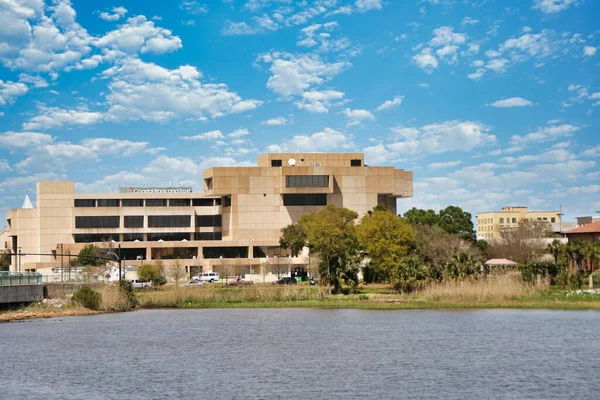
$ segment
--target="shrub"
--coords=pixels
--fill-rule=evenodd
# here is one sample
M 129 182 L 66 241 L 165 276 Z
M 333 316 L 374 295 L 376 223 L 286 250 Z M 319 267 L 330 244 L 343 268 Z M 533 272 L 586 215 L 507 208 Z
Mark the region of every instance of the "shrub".
M 568 289 L 573 290 L 580 289 L 584 282 L 584 274 L 580 272 L 570 273 L 565 270 L 561 270 L 558 274 L 555 280 L 556 285 L 564 289 Z
M 600 286 L 600 270 L 596 270 L 591 274 L 593 278 L 592 277 L 593 281 L 594 287 L 596 287 Z
M 164 269 L 161 264 L 155 263 L 157 264 L 143 264 L 139 266 L 137 271 L 139 279 L 146 282 L 152 282 L 154 286 L 160 286 L 166 284 L 166 279 L 164 275 Z
M 422 287 L 427 282 L 430 280 L 430 270 L 422 261 L 419 257 L 412 256 L 404 259 L 400 263 L 392 272 L 391 281 L 394 289 L 403 293 L 409 293 Z
M 73 294 L 72 301 L 79 304 L 84 307 L 93 310 L 98 310 L 100 307 L 101 295 L 97 292 L 92 289 L 88 286 L 83 286 Z
M 522 265 L 518 265 L 517 269 L 521 272 L 523 281 L 529 283 L 534 283 L 538 274 L 545 278 L 546 277 L 550 278 L 551 283 L 556 280 L 558 270 L 554 263 L 546 262 L 540 262 L 536 263 Z
M 132 282 L 126 280 L 123 280 L 119 281 L 119 286 L 121 290 L 125 295 L 126 296 L 129 307 L 129 308 L 133 308 L 137 306 L 138 302 L 133 286 Z

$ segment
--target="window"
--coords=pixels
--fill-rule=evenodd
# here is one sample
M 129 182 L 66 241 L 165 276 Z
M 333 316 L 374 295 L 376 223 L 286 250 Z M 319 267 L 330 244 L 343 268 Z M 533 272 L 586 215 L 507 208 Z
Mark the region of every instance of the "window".
M 556 222 L 556 218 L 554 217 L 551 218 L 551 223 L 555 223 Z
M 207 178 L 204 180 L 208 191 L 213 189 L 213 178 Z
M 129 228 L 143 228 L 144 226 L 144 217 L 142 216 L 124 216 L 124 227 Z
M 323 206 L 327 205 L 327 194 L 283 194 L 283 200 L 284 206 Z
M 75 199 L 74 202 L 74 206 L 77 207 L 95 207 L 95 202 L 97 202 L 93 199 Z
M 191 215 L 167 215 L 165 216 L 148 216 L 148 227 L 191 227 Z
M 222 233 L 220 232 L 195 232 L 194 235 L 194 240 L 202 240 L 206 241 L 215 240 L 222 240 Z
M 203 247 L 203 255 L 205 259 L 214 259 L 222 257 L 225 258 L 248 258 L 248 247 L 236 246 L 234 247 Z
M 120 216 L 76 216 L 75 219 L 75 228 L 119 228 L 120 224 Z
M 151 255 L 152 259 L 192 259 L 197 257 L 198 253 L 198 247 L 192 247 L 188 248 L 151 248 Z
M 157 241 L 161 240 L 166 241 L 175 241 L 190 240 L 190 233 L 181 233 L 147 233 L 147 241 Z
M 119 207 L 119 200 L 117 199 L 98 199 L 97 202 L 97 207 Z
M 144 206 L 143 199 L 125 199 L 121 200 L 122 207 L 142 207 Z
M 286 176 L 286 187 L 329 187 L 329 175 L 292 175 L 290 176 Z
M 124 234 L 123 235 L 123 241 L 126 242 L 132 242 L 137 240 L 141 242 L 142 240 L 143 242 L 143 234 L 141 233 L 126 233 Z
M 504 222 L 504 218 L 500 218 L 499 220 L 500 224 L 503 224 Z
M 196 218 L 196 227 L 221 227 L 222 225 L 222 216 L 220 215 L 197 215 Z
M 547 217 L 543 217 L 543 221 L 547 221 Z
M 199 199 L 193 199 L 192 202 L 193 206 L 206 207 L 212 207 L 214 204 L 214 199 L 210 198 L 201 198 Z
M 352 159 L 351 162 L 351 166 L 354 167 L 360 167 L 362 165 L 362 161 L 359 159 Z
M 190 206 L 190 200 L 188 199 L 170 199 L 169 202 L 169 206 L 174 207 L 183 207 Z
M 146 249 L 144 248 L 122 248 L 120 251 L 120 255 L 122 260 L 142 260 L 146 258 Z
M 118 234 L 111 234 L 106 233 L 102 234 L 75 234 L 73 235 L 75 243 L 83 243 L 104 242 L 119 241 L 119 238 Z
M 223 207 L 231 207 L 232 199 L 231 201 L 231 196 L 225 196 L 223 199 Z
M 267 257 L 272 258 L 276 256 L 279 257 L 288 257 L 290 254 L 289 250 L 280 248 L 279 246 L 253 246 L 253 258 L 265 258 Z
M 167 205 L 167 200 L 165 199 L 146 199 L 146 206 L 149 207 L 166 207 Z
M 281 167 L 282 165 L 282 161 L 281 159 L 275 160 L 277 159 L 273 159 L 272 161 L 271 159 L 271 166 L 274 167 Z
M 512 223 L 517 223 L 517 218 L 512 218 Z
M 214 201 L 215 199 L 215 204 L 216 206 L 220 206 L 222 203 L 222 199 L 220 198 L 215 198 Z

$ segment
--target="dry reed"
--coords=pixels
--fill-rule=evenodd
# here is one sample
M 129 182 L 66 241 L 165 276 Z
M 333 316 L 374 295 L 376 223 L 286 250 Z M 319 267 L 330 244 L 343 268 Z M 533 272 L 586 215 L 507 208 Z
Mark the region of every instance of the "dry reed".
M 446 301 L 454 301 L 459 302 L 463 301 L 476 302 L 493 302 L 517 300 L 524 297 L 540 295 L 546 293 L 549 287 L 547 282 L 536 285 L 528 284 L 522 281 L 520 273 L 508 273 L 503 275 L 489 276 L 485 279 L 474 280 L 456 281 L 449 280 L 441 282 L 435 282 L 425 288 L 417 295 L 420 300 L 441 302 Z
M 118 285 L 115 284 L 111 285 L 103 285 L 96 290 L 101 294 L 101 299 L 100 310 L 109 312 L 110 311 L 124 311 L 130 308 L 125 294 Z

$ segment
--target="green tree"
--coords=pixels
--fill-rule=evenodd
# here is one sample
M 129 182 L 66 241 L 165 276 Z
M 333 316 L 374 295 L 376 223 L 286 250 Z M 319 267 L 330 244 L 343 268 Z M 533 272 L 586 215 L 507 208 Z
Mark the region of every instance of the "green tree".
M 474 226 L 472 220 L 472 215 L 469 213 L 456 206 L 449 206 L 439 212 L 439 221 L 440 225 L 447 233 L 458 234 L 465 239 L 471 240 L 475 241 L 475 235 Z
M 564 258 L 566 255 L 566 245 L 555 239 L 551 243 L 547 245 L 547 251 L 552 254 L 553 258 L 554 256 L 555 265 L 562 265 L 561 262 Z
M 0 271 L 8 271 L 10 267 L 11 261 L 11 255 L 10 251 L 6 250 L 8 251 L 0 251 Z
M 336 293 L 341 292 L 341 283 L 345 282 L 351 285 L 356 285 L 357 281 L 356 277 L 353 273 L 359 254 L 359 250 L 354 221 L 359 215 L 355 212 L 345 208 L 328 205 L 317 213 L 303 215 L 298 223 L 299 227 L 305 235 L 310 247 L 320 258 L 320 268 L 321 281 L 328 283 L 330 292 L 332 284 Z
M 363 217 L 360 223 L 357 227 L 356 232 L 360 246 L 367 252 L 370 260 L 369 265 L 371 272 L 374 276 L 389 280 L 390 273 L 408 253 L 409 249 L 415 245 L 415 233 L 411 226 L 403 219 L 395 215 L 388 210 L 376 209 Z
M 406 222 L 413 226 L 418 225 L 435 225 L 439 223 L 439 217 L 433 209 L 426 210 L 418 209 L 413 207 L 413 208 L 407 211 L 404 215 Z
M 107 254 L 105 250 L 94 245 L 90 244 L 81 249 L 78 256 L 73 260 L 72 264 L 84 266 L 97 266 L 106 263 Z
M 410 293 L 424 286 L 430 279 L 430 270 L 422 261 L 418 256 L 413 255 L 405 258 L 393 269 L 391 276 L 392 287 L 396 290 L 402 293 Z
M 290 224 L 282 229 L 282 233 L 279 242 L 281 247 L 290 250 L 292 256 L 297 257 L 298 255 L 306 245 L 306 235 L 298 224 Z
M 166 282 L 164 275 L 164 270 L 161 269 L 161 266 L 156 263 L 152 264 L 147 263 L 139 266 L 137 271 L 138 277 L 140 281 L 148 282 L 152 282 L 156 286 L 164 285 Z
M 472 279 L 476 279 L 480 270 L 481 265 L 470 253 L 460 252 L 462 253 L 455 254 L 447 264 L 444 269 L 444 278 L 456 280 Z

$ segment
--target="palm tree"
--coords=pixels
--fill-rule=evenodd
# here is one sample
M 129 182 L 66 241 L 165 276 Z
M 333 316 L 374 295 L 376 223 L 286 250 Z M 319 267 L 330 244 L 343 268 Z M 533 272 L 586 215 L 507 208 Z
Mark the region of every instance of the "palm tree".
M 571 242 L 570 240 L 566 248 L 566 252 L 567 258 L 569 262 L 573 263 L 573 266 L 579 269 L 578 261 L 579 261 L 580 242 L 579 241 L 575 241 Z
M 600 242 L 594 242 L 592 246 L 592 253 L 591 255 L 593 260 L 592 261 L 592 269 L 600 269 Z
M 551 253 L 553 255 L 555 263 L 558 267 L 559 262 L 559 258 L 565 254 L 566 252 L 566 247 L 568 247 L 559 241 L 560 240 L 555 239 L 553 242 L 547 245 L 547 251 Z

